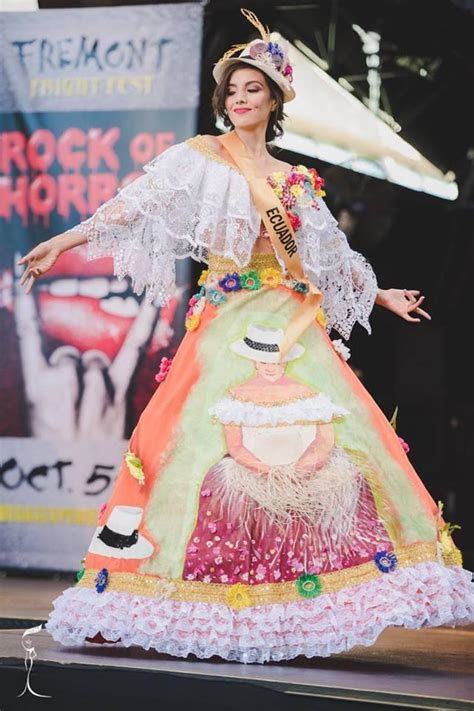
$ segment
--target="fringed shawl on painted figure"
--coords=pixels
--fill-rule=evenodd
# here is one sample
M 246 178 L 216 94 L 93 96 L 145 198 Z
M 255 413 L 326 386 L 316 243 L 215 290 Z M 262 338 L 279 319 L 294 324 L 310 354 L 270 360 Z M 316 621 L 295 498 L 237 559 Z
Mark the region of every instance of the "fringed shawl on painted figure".
M 190 256 L 207 264 L 186 318 L 187 332 L 170 366 L 136 426 L 109 502 L 101 514 L 85 559 L 85 571 L 78 584 L 58 597 L 46 628 L 63 644 L 79 644 L 99 633 L 105 638 L 177 655 L 213 656 L 248 662 L 331 655 L 358 644 L 371 645 L 386 626 L 402 625 L 410 628 L 474 622 L 474 598 L 470 577 L 437 506 L 410 463 L 393 428 L 327 336 L 332 327 L 347 339 L 356 320 L 368 329 L 378 284 L 369 264 L 350 247 L 324 203 L 319 176 L 303 166 L 294 166 L 288 174 L 276 173 L 267 178 L 290 215 L 305 273 L 324 295 L 324 317 L 313 321 L 279 364 L 276 354 L 286 329 L 305 292 L 305 285 L 292 279 L 273 252 L 254 254 L 253 247 L 262 227 L 243 175 L 210 150 L 201 136 L 167 150 L 144 168 L 146 172 L 78 228 L 88 234 L 91 256 L 113 255 L 117 275 L 130 275 L 135 288 L 163 305 L 174 292 L 175 259 Z

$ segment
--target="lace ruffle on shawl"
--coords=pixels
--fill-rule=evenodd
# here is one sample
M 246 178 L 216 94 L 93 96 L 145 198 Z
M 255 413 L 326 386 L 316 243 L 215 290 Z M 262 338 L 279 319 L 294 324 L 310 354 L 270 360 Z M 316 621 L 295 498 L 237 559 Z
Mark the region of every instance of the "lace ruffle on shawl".
M 243 267 L 249 262 L 252 247 L 260 228 L 260 218 L 250 199 L 248 186 L 240 173 L 224 164 L 213 161 L 184 143 L 173 146 L 144 166 L 145 173 L 120 191 L 117 195 L 99 208 L 93 216 L 73 229 L 88 235 L 88 258 L 112 256 L 114 260 L 114 272 L 120 278 L 126 275 L 131 277 L 134 290 L 139 294 L 146 288 L 148 300 L 164 305 L 173 295 L 175 287 L 175 260 L 190 257 L 201 262 L 207 262 L 209 252 L 230 258 Z
M 322 199 L 317 197 L 318 210 L 311 206 L 296 209 L 302 224 L 296 235 L 300 257 L 306 274 L 310 281 L 320 289 L 324 296 L 323 307 L 329 327 L 334 328 L 344 338 L 348 339 L 355 323 L 359 322 L 370 334 L 369 316 L 373 308 L 377 291 L 377 281 L 371 266 L 361 254 L 351 249 L 345 235 L 338 227 L 337 222 Z
M 175 290 L 175 260 L 190 256 L 198 261 L 207 262 L 209 253 L 232 258 L 241 268 L 247 264 L 260 230 L 260 217 L 252 201 L 246 180 L 236 169 L 226 163 L 209 149 L 202 151 L 185 142 L 173 146 L 144 166 L 145 174 L 124 188 L 113 198 L 100 207 L 93 216 L 72 229 L 88 236 L 88 258 L 113 256 L 114 272 L 120 278 L 129 274 L 134 290 L 139 293 L 146 289 L 148 299 L 164 306 Z M 376 278 L 370 266 L 360 254 L 351 250 L 344 235 L 322 199 L 318 199 L 319 210 L 310 205 L 297 209 L 302 225 L 297 234 L 302 262 L 307 276 L 324 294 L 323 305 L 329 328 L 334 327 L 344 338 L 348 338 L 355 322 L 359 322 L 370 332 L 368 318 L 374 304 L 377 288 Z

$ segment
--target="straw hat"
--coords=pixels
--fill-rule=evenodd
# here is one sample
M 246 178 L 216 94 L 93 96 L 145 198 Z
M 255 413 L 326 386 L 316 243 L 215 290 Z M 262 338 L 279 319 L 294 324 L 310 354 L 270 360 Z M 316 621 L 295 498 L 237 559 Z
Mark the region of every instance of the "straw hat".
M 244 62 L 258 69 L 268 75 L 282 90 L 284 103 L 290 101 L 295 97 L 295 92 L 291 85 L 293 78 L 292 67 L 288 60 L 288 44 L 281 40 L 273 43 L 270 39 L 270 31 L 263 26 L 254 13 L 241 7 L 241 12 L 251 24 L 259 30 L 262 39 L 256 39 L 247 44 L 234 45 L 231 49 L 227 51 L 214 67 L 213 76 L 218 84 L 219 83 L 227 66 L 240 62 Z M 239 50 L 240 54 L 236 55 Z
M 230 345 L 231 350 L 239 355 L 255 361 L 275 364 L 279 362 L 280 345 L 284 337 L 284 331 L 281 329 L 266 328 L 249 324 L 246 336 Z M 294 360 L 302 355 L 305 350 L 304 346 L 297 343 L 289 349 L 282 362 Z

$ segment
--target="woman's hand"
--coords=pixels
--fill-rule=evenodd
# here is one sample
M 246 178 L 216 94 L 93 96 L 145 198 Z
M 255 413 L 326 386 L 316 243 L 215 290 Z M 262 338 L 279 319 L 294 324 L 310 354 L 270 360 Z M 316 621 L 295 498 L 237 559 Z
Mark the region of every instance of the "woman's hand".
M 392 289 L 379 289 L 377 293 L 376 303 L 386 308 L 407 321 L 414 322 L 420 322 L 421 318 L 412 316 L 413 313 L 426 319 L 431 320 L 431 316 L 421 308 L 421 304 L 424 302 L 425 296 L 419 296 L 420 292 L 416 290 L 400 289 L 390 288 Z
M 26 294 L 30 292 L 37 278 L 50 269 L 55 263 L 58 257 L 61 253 L 59 246 L 52 239 L 47 241 L 40 243 L 18 261 L 18 265 L 27 264 L 19 282 L 20 286 L 26 285 Z

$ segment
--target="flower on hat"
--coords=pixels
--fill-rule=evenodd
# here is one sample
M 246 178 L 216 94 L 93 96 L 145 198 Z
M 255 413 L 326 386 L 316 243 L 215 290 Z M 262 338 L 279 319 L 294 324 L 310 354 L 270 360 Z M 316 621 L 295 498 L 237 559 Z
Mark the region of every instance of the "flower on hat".
M 287 77 L 290 82 L 290 84 L 293 80 L 293 68 L 291 64 L 287 63 L 284 68 L 282 74 L 283 72 L 283 76 Z

